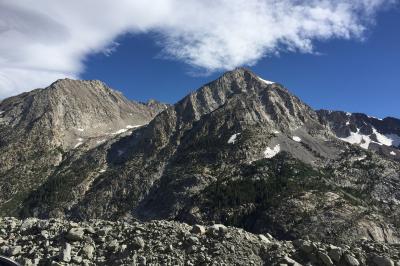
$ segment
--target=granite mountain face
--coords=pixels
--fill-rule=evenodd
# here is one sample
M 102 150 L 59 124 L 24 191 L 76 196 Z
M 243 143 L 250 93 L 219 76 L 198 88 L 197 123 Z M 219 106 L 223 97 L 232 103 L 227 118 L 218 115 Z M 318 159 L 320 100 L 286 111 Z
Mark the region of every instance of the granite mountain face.
M 57 81 L 47 88 L 36 90 L 0 101 L 0 169 L 1 191 L 0 202 L 2 212 L 7 213 L 12 212 L 27 193 L 40 186 L 63 161 L 72 152 L 77 149 L 90 149 L 125 132 L 148 123 L 152 118 L 166 106 L 153 101 L 146 104 L 129 101 L 118 92 L 111 89 L 99 81 L 77 81 L 67 79 Z
M 174 105 L 169 106 L 153 101 L 143 104 L 130 101 L 98 81 L 58 81 L 49 87 L 4 100 L 0 103 L 1 151 L 0 177 L 2 181 L 0 205 L 3 214 L 24 217 L 57 218 L 86 220 L 94 218 L 112 220 L 172 220 L 194 224 L 207 224 L 220 223 L 241 228 L 254 233 L 269 233 L 282 240 L 291 240 L 303 238 L 337 244 L 353 244 L 362 238 L 393 246 L 400 242 L 400 170 L 399 157 L 400 121 L 394 118 L 377 119 L 361 114 L 350 114 L 342 112 L 314 111 L 280 84 L 264 80 L 248 70 L 240 68 L 225 74 L 188 95 Z

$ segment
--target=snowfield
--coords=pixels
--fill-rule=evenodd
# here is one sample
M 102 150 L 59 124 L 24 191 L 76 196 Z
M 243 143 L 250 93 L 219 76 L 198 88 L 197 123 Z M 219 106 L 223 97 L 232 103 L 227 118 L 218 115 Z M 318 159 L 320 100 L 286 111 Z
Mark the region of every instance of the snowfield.
M 130 129 L 141 127 L 143 125 L 127 125 L 126 127 L 119 130 L 115 132 L 109 134 L 114 135 L 118 135 L 126 132 Z
M 259 81 L 260 80 L 265 83 L 269 85 L 276 83 L 275 82 L 263 79 L 259 77 Z
M 345 138 L 339 138 L 342 140 L 351 144 L 359 144 L 362 148 L 367 149 L 368 149 L 369 145 L 371 142 L 371 140 L 369 136 L 363 135 L 358 132 L 361 130 L 357 129 L 357 132 L 350 132 L 350 136 L 349 136 Z
M 242 133 L 236 133 L 232 135 L 229 139 L 227 143 L 230 144 L 235 144 L 237 140 L 237 137 Z
M 277 145 L 272 149 L 269 147 L 266 148 L 264 152 L 264 157 L 267 158 L 272 158 L 277 155 L 280 151 L 280 146 L 279 144 Z
M 143 126 L 141 125 L 132 125 L 134 126 L 130 125 L 127 125 L 126 128 L 129 129 L 137 128 Z
M 77 139 L 78 143 L 74 146 L 74 149 L 82 145 L 83 143 L 83 139 L 81 138 L 79 138 Z
M 113 133 L 110 134 L 115 135 L 121 134 L 129 130 L 126 128 L 123 129 L 121 129 Z
M 400 144 L 400 136 L 399 136 L 395 134 L 388 134 L 384 135 L 380 133 L 374 128 L 373 129 L 373 134 L 375 134 L 377 141 L 378 142 L 371 140 L 370 135 L 364 135 L 360 133 L 360 129 L 357 128 L 357 132 L 350 132 L 350 136 L 349 136 L 345 138 L 338 138 L 340 139 L 347 142 L 352 144 L 356 144 L 360 145 L 363 149 L 368 149 L 370 143 L 375 143 L 379 145 L 392 146 L 398 147 Z
M 373 129 L 373 133 L 376 135 L 378 142 L 384 145 L 389 146 L 393 145 L 392 142 L 393 144 L 393 139 L 387 137 L 387 136 L 380 134 L 374 127 Z
M 364 156 L 357 158 L 356 161 L 361 161 L 366 159 L 367 157 L 367 155 L 364 155 Z
M 383 119 L 372 116 L 367 116 L 370 118 L 376 119 L 382 121 Z
M 301 138 L 297 136 L 293 136 L 292 139 L 297 142 L 301 142 Z
M 384 135 L 388 138 L 392 140 L 391 145 L 397 147 L 399 147 L 400 145 L 400 136 L 395 134 L 386 134 L 388 135 Z

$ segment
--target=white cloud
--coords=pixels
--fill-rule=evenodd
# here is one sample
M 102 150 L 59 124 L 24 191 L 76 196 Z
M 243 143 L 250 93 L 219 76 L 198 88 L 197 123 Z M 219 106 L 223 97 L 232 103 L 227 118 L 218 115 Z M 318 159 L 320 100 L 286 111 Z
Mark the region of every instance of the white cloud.
M 361 38 L 366 26 L 372 21 L 377 11 L 397 0 L 212 0 L 66 0 L 62 1 L 46 0 L 17 0 L 0 0 L 0 98 L 38 87 L 46 86 L 57 78 L 68 77 L 76 78 L 84 69 L 83 61 L 88 54 L 99 52 L 109 53 L 116 49 L 114 41 L 121 34 L 155 32 L 158 37 L 155 41 L 161 45 L 163 55 L 209 71 L 229 69 L 242 65 L 251 65 L 266 56 L 275 54 L 283 50 L 307 52 L 313 51 L 313 40 L 318 39 L 343 38 Z

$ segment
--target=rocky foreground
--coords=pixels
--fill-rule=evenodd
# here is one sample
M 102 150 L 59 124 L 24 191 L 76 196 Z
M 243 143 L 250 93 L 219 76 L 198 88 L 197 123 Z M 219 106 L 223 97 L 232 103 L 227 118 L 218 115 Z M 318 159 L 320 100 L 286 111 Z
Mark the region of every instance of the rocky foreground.
M 31 218 L 24 220 L 19 220 L 12 218 L 0 218 L 0 253 L 17 261 L 23 265 L 345 265 L 354 266 L 361 265 L 396 266 L 400 265 L 400 245 L 390 245 L 373 242 L 361 239 L 352 246 L 337 246 L 304 240 L 280 241 L 269 235 L 255 235 L 240 229 L 217 224 L 209 226 L 196 225 L 192 226 L 182 223 L 166 221 L 155 221 L 146 223 L 132 222 L 113 222 L 98 220 L 77 223 L 58 219 L 42 220 Z

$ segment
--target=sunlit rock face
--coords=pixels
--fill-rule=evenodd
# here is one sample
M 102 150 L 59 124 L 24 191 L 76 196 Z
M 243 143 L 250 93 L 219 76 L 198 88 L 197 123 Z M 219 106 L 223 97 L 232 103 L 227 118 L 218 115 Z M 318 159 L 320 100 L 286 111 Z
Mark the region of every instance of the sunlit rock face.
M 68 153 L 75 149 L 86 150 L 91 149 L 123 133 L 129 132 L 148 123 L 156 114 L 167 107 L 154 101 L 144 104 L 128 100 L 120 93 L 111 89 L 99 81 L 82 81 L 67 79 L 57 81 L 44 89 L 40 89 L 2 100 L 0 104 L 0 177 L 2 184 L 0 204 L 7 209 L 6 213 L 13 210 L 18 205 L 14 200 L 19 201 L 26 196 L 26 192 L 39 187 L 54 170 L 68 157 Z

